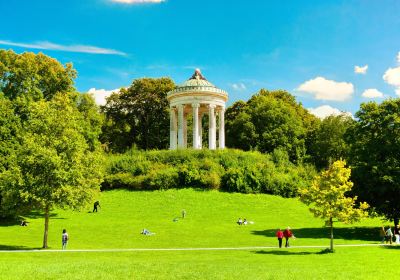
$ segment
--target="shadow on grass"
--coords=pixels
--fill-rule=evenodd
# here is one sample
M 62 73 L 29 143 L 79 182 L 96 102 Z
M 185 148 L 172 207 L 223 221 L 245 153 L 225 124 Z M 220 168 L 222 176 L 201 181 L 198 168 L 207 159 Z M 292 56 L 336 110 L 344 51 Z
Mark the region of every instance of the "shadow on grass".
M 283 249 L 281 250 L 271 250 L 273 251 L 264 250 L 254 251 L 255 254 L 261 254 L 280 255 L 319 255 L 333 253 L 329 250 L 331 249 L 326 249 L 316 252 L 306 252 L 304 251 L 300 252 L 284 250 Z
M 16 219 L 18 218 L 11 219 L 1 218 L 0 221 L 0 227 L 7 227 L 11 226 L 20 225 L 22 219 Z
M 20 225 L 22 221 L 27 221 L 28 227 L 30 222 L 25 220 L 28 219 L 42 219 L 44 218 L 44 214 L 39 211 L 32 211 L 22 216 L 11 218 L 0 218 L 0 227 L 6 227 Z M 50 219 L 66 219 L 62 217 L 58 217 L 58 214 L 54 213 L 49 214 Z
M 334 228 L 334 239 L 356 240 L 373 241 L 377 241 L 380 239 L 379 234 L 379 227 L 350 227 L 348 228 Z M 317 239 L 326 238 L 330 238 L 330 229 L 322 227 L 323 228 L 306 228 L 292 229 L 294 235 L 298 238 L 310 238 Z M 266 229 L 268 230 L 254 231 L 251 232 L 256 235 L 260 235 L 268 237 L 275 237 L 277 229 Z
M 393 250 L 399 250 L 400 252 L 400 246 L 398 245 L 384 245 L 386 246 L 381 246 L 381 248 Z
M 33 219 L 44 218 L 44 214 L 43 212 L 34 210 L 24 215 L 24 217 L 31 219 Z M 58 217 L 57 218 L 58 214 L 54 213 L 50 213 L 49 215 L 50 219 L 64 219 L 66 218 Z
M 261 250 L 260 251 L 256 251 L 253 253 L 258 254 L 263 254 L 280 255 L 307 255 L 316 254 L 316 252 L 303 252 L 285 251 L 275 250 L 271 251 Z
M 37 250 L 42 248 L 33 248 L 24 246 L 12 245 L 4 245 L 0 244 L 0 250 L 10 250 L 14 251 L 19 250 Z

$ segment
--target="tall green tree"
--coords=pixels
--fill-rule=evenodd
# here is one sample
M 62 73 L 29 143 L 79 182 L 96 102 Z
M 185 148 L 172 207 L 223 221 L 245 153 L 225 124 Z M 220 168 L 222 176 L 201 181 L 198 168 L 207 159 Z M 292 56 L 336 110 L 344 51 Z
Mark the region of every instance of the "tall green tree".
M 353 184 L 349 179 L 351 174 L 351 169 L 345 167 L 346 161 L 340 160 L 333 163 L 328 170 L 324 171 L 319 175 L 315 177 L 311 185 L 312 187 L 300 189 L 300 200 L 310 206 L 310 211 L 317 217 L 328 219 L 330 230 L 330 250 L 333 251 L 333 223 L 335 219 L 338 221 L 346 223 L 352 223 L 360 220 L 360 219 L 368 216 L 368 214 L 365 210 L 369 207 L 367 203 L 363 202 L 358 205 L 360 206 L 355 208 L 357 197 L 352 198 L 345 195 L 347 192 L 351 191 Z
M 400 111 L 400 98 L 387 100 L 379 104 L 372 102 L 362 104 L 359 111 L 355 115 L 358 120 L 349 130 L 347 136 L 347 140 L 350 146 L 350 163 L 353 169 L 352 179 L 355 183 L 354 193 L 367 202 L 374 208 L 376 212 L 387 217 L 389 219 L 393 219 L 397 223 L 400 216 Z
M 9 168 L 11 158 L 15 157 L 15 152 L 18 148 L 20 143 L 20 135 L 22 127 L 20 120 L 15 113 L 13 105 L 11 101 L 4 97 L 4 95 L 0 92 L 0 174 Z M 0 185 L 0 216 L 8 216 L 17 215 L 21 209 L 23 205 L 22 201 L 15 192 L 10 191 L 1 184 Z
M 348 159 L 349 147 L 345 139 L 345 134 L 347 131 L 355 122 L 352 118 L 353 117 L 343 114 L 336 116 L 329 116 L 323 119 L 316 129 L 312 137 L 308 152 L 311 156 L 313 163 L 319 168 L 326 168 L 335 161 L 341 159 Z
M 65 95 L 57 95 L 50 101 L 43 100 L 31 103 L 29 107 L 29 117 L 24 124 L 24 132 L 21 136 L 21 144 L 10 160 L 8 168 L 0 174 L 0 184 L 10 192 L 17 193 L 22 200 L 30 204 L 33 208 L 44 212 L 45 222 L 44 229 L 43 248 L 48 248 L 48 233 L 50 212 L 56 207 L 79 209 L 92 200 L 99 191 L 99 187 L 102 180 L 102 156 L 99 148 L 92 148 L 85 136 L 86 121 L 71 98 Z
M 299 161 L 305 158 L 307 148 L 306 144 L 308 133 L 313 127 L 318 120 L 307 111 L 301 104 L 296 102 L 295 97 L 285 91 L 280 90 L 274 91 L 270 91 L 262 89 L 245 104 L 242 102 L 237 102 L 227 109 L 226 122 L 226 135 L 227 146 L 246 150 L 255 149 L 264 152 L 272 152 L 276 149 L 284 150 L 288 153 L 292 161 Z
M 108 144 L 110 149 L 116 151 L 121 152 L 135 146 L 140 149 L 163 149 L 168 147 L 169 141 L 169 104 L 167 98 L 167 92 L 175 88 L 174 82 L 168 78 L 141 78 L 133 81 L 132 85 L 126 89 L 121 89 L 121 93 L 114 93 L 107 99 L 107 103 L 102 109 L 105 114 L 106 118 L 105 124 L 103 128 L 102 142 Z
M 40 53 L 36 54 L 29 52 L 18 54 L 11 50 L 0 50 L 0 92 L 3 92 L 6 97 L 11 100 L 18 100 L 22 103 L 29 101 L 37 101 L 43 99 L 50 100 L 58 93 L 67 93 L 73 91 L 74 78 L 76 77 L 76 72 L 73 68 L 71 63 L 63 65 L 55 59 Z

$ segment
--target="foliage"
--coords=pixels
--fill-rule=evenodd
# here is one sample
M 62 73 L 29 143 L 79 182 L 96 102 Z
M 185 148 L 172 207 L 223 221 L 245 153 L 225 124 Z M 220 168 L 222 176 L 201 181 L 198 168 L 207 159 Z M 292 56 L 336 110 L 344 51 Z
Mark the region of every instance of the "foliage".
M 11 101 L 7 99 L 0 93 L 0 174 L 4 171 L 8 169 L 11 162 L 11 159 L 15 157 L 15 152 L 18 148 L 20 139 L 19 135 L 22 127 L 20 120 L 16 115 Z M 0 185 L 0 216 L 16 215 L 24 208 L 24 204 L 15 192 L 10 191 L 1 184 Z
M 227 109 L 226 120 L 226 138 L 227 146 L 238 148 L 245 150 L 257 150 L 263 152 L 270 153 L 277 149 L 282 149 L 286 151 L 292 161 L 297 161 L 301 162 L 305 157 L 306 153 L 308 136 L 311 132 L 318 120 L 313 116 L 300 104 L 296 102 L 294 96 L 287 92 L 282 90 L 270 91 L 262 89 L 247 102 L 239 101 L 235 103 Z
M 355 183 L 354 193 L 364 200 L 368 202 L 379 214 L 384 215 L 388 218 L 398 220 L 400 216 L 400 112 L 400 98 L 387 100 L 379 104 L 372 102 L 362 104 L 359 111 L 355 114 L 358 120 L 349 131 L 347 140 L 350 145 L 350 160 L 353 170 L 353 174 L 352 178 Z
M 0 90 L 8 99 L 17 101 L 23 103 L 27 101 L 37 101 L 43 99 L 50 100 L 58 93 L 67 93 L 74 90 L 73 85 L 73 80 L 76 76 L 76 71 L 72 68 L 72 64 L 68 63 L 64 66 L 56 60 L 41 53 L 37 54 L 26 52 L 21 54 L 17 54 L 11 50 L 0 50 Z
M 369 207 L 367 203 L 364 202 L 360 203 L 358 208 L 355 207 L 355 203 L 358 197 L 351 198 L 344 195 L 351 190 L 354 184 L 349 180 L 351 173 L 351 169 L 345 167 L 345 161 L 340 160 L 333 163 L 328 170 L 324 171 L 318 176 L 317 175 L 310 186 L 312 187 L 300 189 L 301 200 L 310 206 L 310 210 L 316 217 L 320 217 L 324 219 L 328 219 L 331 230 L 331 246 L 330 248 L 333 252 L 333 219 L 347 223 L 352 223 L 360 220 L 360 219 L 368 216 L 368 214 L 365 210 Z
M 109 155 L 105 180 L 102 186 L 103 189 L 125 188 L 135 190 L 149 190 L 179 188 L 218 189 L 231 192 L 254 193 L 267 193 L 290 197 L 295 196 L 299 186 L 307 186 L 315 172 L 313 167 L 306 165 L 296 165 L 290 162 L 285 151 L 277 151 L 274 157 L 256 152 L 247 152 L 227 149 L 214 151 L 206 150 L 148 151 L 139 151 L 133 150 L 121 155 Z
M 320 124 L 316 129 L 312 138 L 309 151 L 308 152 L 311 156 L 312 160 L 318 168 L 327 168 L 330 164 L 339 159 L 348 157 L 349 147 L 345 140 L 345 134 L 347 130 L 355 122 L 350 116 L 343 114 L 336 116 L 331 115 L 322 120 Z
M 21 136 L 21 144 L 10 160 L 9 167 L 0 174 L 0 184 L 9 192 L 15 193 L 34 208 L 45 212 L 45 230 L 43 247 L 47 249 L 47 237 L 49 214 L 54 207 L 67 207 L 78 209 L 93 199 L 99 189 L 102 174 L 101 161 L 101 154 L 98 148 L 92 151 L 88 142 L 85 138 L 86 121 L 68 96 L 57 95 L 50 101 L 40 101 L 32 103 L 29 108 L 29 119 L 24 122 L 24 132 Z
M 126 89 L 122 88 L 120 93 L 114 93 L 107 99 L 107 103 L 102 109 L 105 114 L 106 118 L 101 139 L 102 143 L 106 143 L 111 151 L 122 152 L 134 146 L 140 149 L 163 149 L 168 147 L 169 143 L 169 105 L 166 96 L 167 92 L 175 88 L 174 82 L 168 78 L 161 78 L 157 79 L 149 78 L 135 79 L 131 86 Z

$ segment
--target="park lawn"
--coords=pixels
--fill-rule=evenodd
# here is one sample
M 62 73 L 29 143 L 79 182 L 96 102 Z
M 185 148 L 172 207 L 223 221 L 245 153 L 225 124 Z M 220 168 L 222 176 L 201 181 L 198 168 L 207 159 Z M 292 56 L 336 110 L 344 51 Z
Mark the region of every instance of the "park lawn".
M 321 219 L 314 218 L 306 206 L 296 199 L 286 199 L 281 197 L 262 194 L 249 194 L 227 193 L 215 191 L 198 191 L 190 189 L 146 192 L 134 192 L 119 190 L 103 192 L 100 197 L 101 208 L 98 213 L 91 213 L 92 207 L 80 212 L 60 210 L 54 211 L 49 225 L 49 248 L 58 250 L 61 246 L 61 231 L 65 228 L 70 234 L 69 249 L 126 248 L 238 247 L 243 246 L 276 246 L 275 232 L 278 227 L 283 228 L 290 225 L 297 239 L 292 241 L 293 245 L 329 245 L 328 230 Z M 22 227 L 15 223 L 8 222 L 0 225 L 0 249 L 27 249 L 40 248 L 42 244 L 44 221 L 40 213 L 33 212 L 26 218 L 29 223 L 28 227 Z M 335 244 L 375 243 L 379 241 L 378 227 L 382 225 L 381 219 L 367 219 L 360 223 L 352 225 L 335 224 Z M 246 226 L 239 226 L 235 223 L 239 217 L 255 222 Z M 151 236 L 146 236 L 139 234 L 144 227 L 157 234 Z M 182 208 L 188 213 L 185 219 L 180 218 Z M 172 221 L 177 217 L 178 222 Z
M 380 279 L 397 277 L 398 268 L 394 260 L 398 258 L 400 251 L 400 247 L 382 247 L 339 247 L 334 254 L 321 254 L 320 249 L 275 249 L 232 251 L 225 251 L 125 252 L 121 253 L 109 252 L 67 252 L 13 253 L 0 253 L 0 279 L 365 279 Z
M 250 195 L 212 191 L 199 191 L 188 189 L 150 192 L 131 192 L 123 190 L 103 192 L 99 198 L 102 207 L 98 213 L 91 213 L 91 208 L 78 212 L 60 210 L 54 211 L 50 222 L 49 245 L 51 249 L 61 249 L 61 229 L 66 228 L 71 236 L 67 249 L 170 248 L 276 246 L 275 232 L 277 227 L 291 226 L 297 238 L 291 245 L 329 245 L 328 232 L 322 220 L 314 218 L 305 205 L 296 200 L 267 195 Z M 151 251 L 129 252 L 75 252 L 71 251 L 37 252 L 0 252 L 0 279 L 235 279 L 375 279 L 379 277 L 391 277 L 398 272 L 392 260 L 398 257 L 400 247 L 381 247 L 337 247 L 335 254 L 320 254 L 322 249 L 308 248 L 207 251 Z M 30 226 L 22 227 L 12 222 L 3 222 L 0 226 L 0 249 L 8 250 L 40 248 L 43 234 L 43 217 L 38 213 L 33 212 L 26 217 Z M 378 228 L 383 222 L 379 219 L 368 219 L 356 225 L 337 224 L 335 244 L 379 243 Z M 239 217 L 255 222 L 246 226 L 240 226 L 235 223 Z M 156 233 L 152 236 L 144 236 L 139 233 L 144 227 Z M 180 217 L 183 208 L 187 213 L 185 220 Z

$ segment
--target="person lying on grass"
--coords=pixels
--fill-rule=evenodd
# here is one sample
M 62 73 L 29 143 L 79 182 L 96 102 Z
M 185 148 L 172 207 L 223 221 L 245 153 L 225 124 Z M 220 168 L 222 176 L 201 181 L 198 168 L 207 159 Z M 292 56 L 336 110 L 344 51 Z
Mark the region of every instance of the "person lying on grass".
M 141 234 L 146 235 L 153 235 L 156 233 L 153 233 L 146 229 L 143 229 L 141 233 Z

